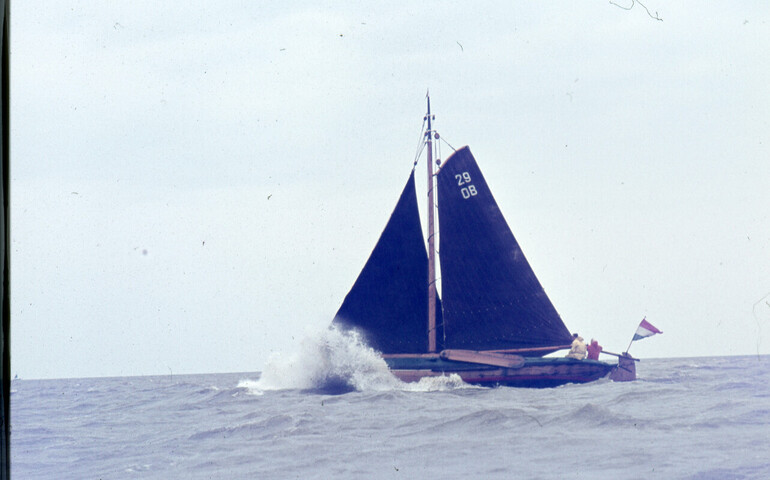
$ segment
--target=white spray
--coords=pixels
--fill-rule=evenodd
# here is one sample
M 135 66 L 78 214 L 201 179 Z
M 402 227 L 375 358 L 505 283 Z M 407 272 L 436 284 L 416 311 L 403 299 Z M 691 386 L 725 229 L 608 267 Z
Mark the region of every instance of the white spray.
M 418 383 L 403 383 L 391 373 L 385 362 L 377 352 L 365 344 L 359 335 L 353 331 L 343 331 L 332 327 L 321 331 L 307 333 L 301 342 L 299 350 L 288 356 L 280 354 L 271 357 L 258 381 L 248 380 L 241 381 L 238 386 L 256 394 L 269 390 L 297 389 L 318 391 L 325 393 L 342 393 L 350 391 L 386 391 L 390 390 L 413 391 L 423 391 L 446 390 L 469 387 L 456 375 L 423 378 Z

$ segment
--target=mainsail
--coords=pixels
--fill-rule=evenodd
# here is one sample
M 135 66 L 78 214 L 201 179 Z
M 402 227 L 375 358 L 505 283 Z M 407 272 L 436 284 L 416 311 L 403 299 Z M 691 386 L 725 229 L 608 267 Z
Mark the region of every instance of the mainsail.
M 440 257 L 444 323 L 446 348 L 481 350 L 510 349 L 562 345 L 571 343 L 571 336 L 528 263 L 497 205 L 477 164 L 468 147 L 463 147 L 446 160 L 438 174 L 438 204 L 440 231 Z
M 333 324 L 348 329 L 356 329 L 362 333 L 369 346 L 383 353 L 419 353 L 427 351 L 428 343 L 427 321 L 428 311 L 428 261 L 419 216 L 413 170 L 394 210 L 370 257 L 336 315 Z M 441 325 L 441 304 L 437 302 L 437 325 Z M 442 338 L 443 332 L 439 330 L 438 339 Z

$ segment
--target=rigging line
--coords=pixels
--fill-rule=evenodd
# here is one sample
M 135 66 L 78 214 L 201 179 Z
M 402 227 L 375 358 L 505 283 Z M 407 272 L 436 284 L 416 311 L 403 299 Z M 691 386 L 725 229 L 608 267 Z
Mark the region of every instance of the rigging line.
M 416 165 L 423 148 L 424 148 L 424 139 L 425 125 L 427 121 L 427 117 L 426 115 L 423 119 L 423 123 L 421 128 L 420 131 L 420 137 L 418 141 L 417 152 L 414 160 Z
M 419 159 L 421 156 L 424 149 L 426 145 L 426 143 L 423 143 L 417 153 L 415 157 L 413 168 L 414 169 L 418 163 Z
M 440 137 L 440 140 L 444 141 L 444 143 L 445 143 L 455 152 L 457 151 L 452 145 L 443 138 L 443 137 L 444 136 Z

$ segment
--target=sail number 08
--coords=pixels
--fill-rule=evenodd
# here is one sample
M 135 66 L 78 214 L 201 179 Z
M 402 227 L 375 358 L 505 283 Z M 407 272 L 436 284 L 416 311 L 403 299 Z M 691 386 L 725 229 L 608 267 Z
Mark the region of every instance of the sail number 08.
M 455 177 L 458 183 L 458 186 L 462 187 L 460 191 L 464 199 L 468 199 L 472 196 L 477 195 L 477 191 L 474 185 L 470 184 L 471 180 L 471 176 L 468 172 L 464 172 L 461 174 L 456 174 Z

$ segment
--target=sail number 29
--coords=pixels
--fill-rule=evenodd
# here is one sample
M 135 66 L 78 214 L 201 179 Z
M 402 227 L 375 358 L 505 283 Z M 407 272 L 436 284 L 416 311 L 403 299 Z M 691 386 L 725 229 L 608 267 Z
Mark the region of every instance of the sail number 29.
M 471 184 L 471 177 L 468 172 L 464 172 L 461 174 L 456 174 L 455 177 L 458 183 L 457 184 L 461 187 L 460 191 L 464 199 L 468 199 L 472 196 L 477 195 L 477 191 L 475 186 Z

